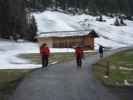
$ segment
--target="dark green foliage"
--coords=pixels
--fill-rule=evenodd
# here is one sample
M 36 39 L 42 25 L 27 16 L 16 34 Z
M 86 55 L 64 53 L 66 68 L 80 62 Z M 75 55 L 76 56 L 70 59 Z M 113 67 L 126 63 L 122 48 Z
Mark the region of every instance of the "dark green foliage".
M 125 24 L 124 19 L 121 15 L 118 19 L 117 17 L 114 24 L 116 26 L 126 26 L 126 22 Z
M 8 14 L 7 14 L 9 12 L 7 7 L 7 3 L 6 5 L 5 0 L 0 0 L 0 13 L 1 11 L 0 16 L 0 33 L 3 33 L 1 34 L 0 35 L 0 36 L 4 37 L 4 35 L 5 37 L 8 31 L 7 29 L 9 20 L 7 19 L 9 18 Z M 6 13 L 5 14 L 5 11 L 8 12 Z M 2 20 L 5 19 L 7 20 Z M 4 9 L 4 10 L 3 11 L 3 9 Z
M 17 35 L 17 34 L 22 35 L 23 35 L 24 31 L 25 33 L 26 27 L 26 17 L 25 6 L 25 2 L 22 0 L 13 0 L 15 1 L 9 0 L 0 0 L 0 23 L 1 21 L 0 30 L 0 36 L 4 38 L 9 38 L 10 36 L 14 36 L 13 37 Z
M 40 9 L 45 9 L 49 7 L 51 7 L 56 8 L 54 9 L 60 8 L 64 10 L 70 10 L 68 9 L 73 8 L 73 10 L 77 11 L 82 10 L 82 12 L 86 12 L 87 9 L 89 9 L 89 12 L 92 13 L 96 14 L 101 13 L 107 14 L 108 13 L 123 13 L 127 15 L 133 15 L 133 0 L 30 0 L 31 3 L 31 7 L 35 9 L 42 8 Z
M 107 21 L 103 19 L 102 15 L 100 15 L 97 19 L 96 17 L 96 21 L 105 22 Z
M 31 3 L 27 0 L 0 0 L 0 23 L 1 21 L 0 26 L 0 37 L 9 39 L 10 38 L 11 38 L 16 41 L 20 38 L 31 40 L 33 40 L 34 37 L 36 33 L 36 29 L 34 25 L 35 21 L 35 19 L 31 19 L 32 24 L 29 25 L 28 21 L 27 23 L 27 12 L 30 7 L 31 7 Z
M 36 22 L 34 16 L 32 16 L 30 24 L 28 26 L 27 33 L 29 34 L 25 34 L 26 36 L 24 37 L 28 40 L 33 41 L 35 36 L 36 36 L 37 31 L 37 27 Z
M 120 17 L 120 24 L 125 26 L 126 25 L 124 21 L 124 18 L 122 17 Z
M 114 25 L 116 26 L 120 26 L 120 23 L 118 18 L 116 18 Z

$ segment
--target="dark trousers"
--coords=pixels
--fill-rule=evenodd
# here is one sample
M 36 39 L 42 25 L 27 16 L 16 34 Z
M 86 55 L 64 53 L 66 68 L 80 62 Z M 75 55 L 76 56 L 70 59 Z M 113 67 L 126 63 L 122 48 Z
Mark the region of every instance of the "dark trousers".
M 43 68 L 48 66 L 48 56 L 44 56 L 43 54 L 42 59 L 42 66 Z
M 103 52 L 100 52 L 100 58 L 103 58 Z
M 82 66 L 82 58 L 80 57 L 76 57 L 77 66 L 80 67 Z

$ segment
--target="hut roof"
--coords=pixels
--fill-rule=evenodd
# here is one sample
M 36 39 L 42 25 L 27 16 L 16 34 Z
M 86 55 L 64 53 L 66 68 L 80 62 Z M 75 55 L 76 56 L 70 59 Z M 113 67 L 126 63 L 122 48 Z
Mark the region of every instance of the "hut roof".
M 85 36 L 91 34 L 92 37 L 99 37 L 97 33 L 93 30 L 81 30 L 77 31 L 61 31 L 49 32 L 45 32 L 38 34 L 37 38 L 38 37 L 47 37 L 45 38 L 50 37 L 65 37 L 78 36 Z
M 45 32 L 38 34 L 38 37 L 64 37 L 77 36 L 84 36 L 90 34 L 91 31 L 89 30 L 82 30 L 84 31 L 81 30 L 79 31 L 61 31 L 49 32 Z

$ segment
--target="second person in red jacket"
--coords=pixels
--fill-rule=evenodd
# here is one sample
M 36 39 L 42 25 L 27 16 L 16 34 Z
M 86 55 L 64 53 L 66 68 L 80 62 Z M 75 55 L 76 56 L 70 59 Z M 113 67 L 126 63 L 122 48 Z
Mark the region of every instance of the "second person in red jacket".
M 80 67 L 82 66 L 82 59 L 84 58 L 84 54 L 83 49 L 79 46 L 78 45 L 75 49 L 75 53 L 76 57 L 77 66 Z
M 48 48 L 46 43 L 42 44 L 40 48 L 40 52 L 42 59 L 42 66 L 43 68 L 48 66 L 48 61 L 50 53 L 50 52 L 49 48 Z

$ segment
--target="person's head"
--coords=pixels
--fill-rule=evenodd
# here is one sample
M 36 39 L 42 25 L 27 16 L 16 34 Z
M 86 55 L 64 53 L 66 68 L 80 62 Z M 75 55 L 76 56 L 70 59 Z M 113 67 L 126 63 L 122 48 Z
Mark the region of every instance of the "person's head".
M 46 42 L 45 44 L 44 42 L 41 46 L 41 48 L 43 48 L 47 46 Z
M 98 43 L 99 47 L 103 46 L 100 44 L 99 44 Z
M 81 47 L 78 43 L 75 47 L 76 48 L 80 48 Z

